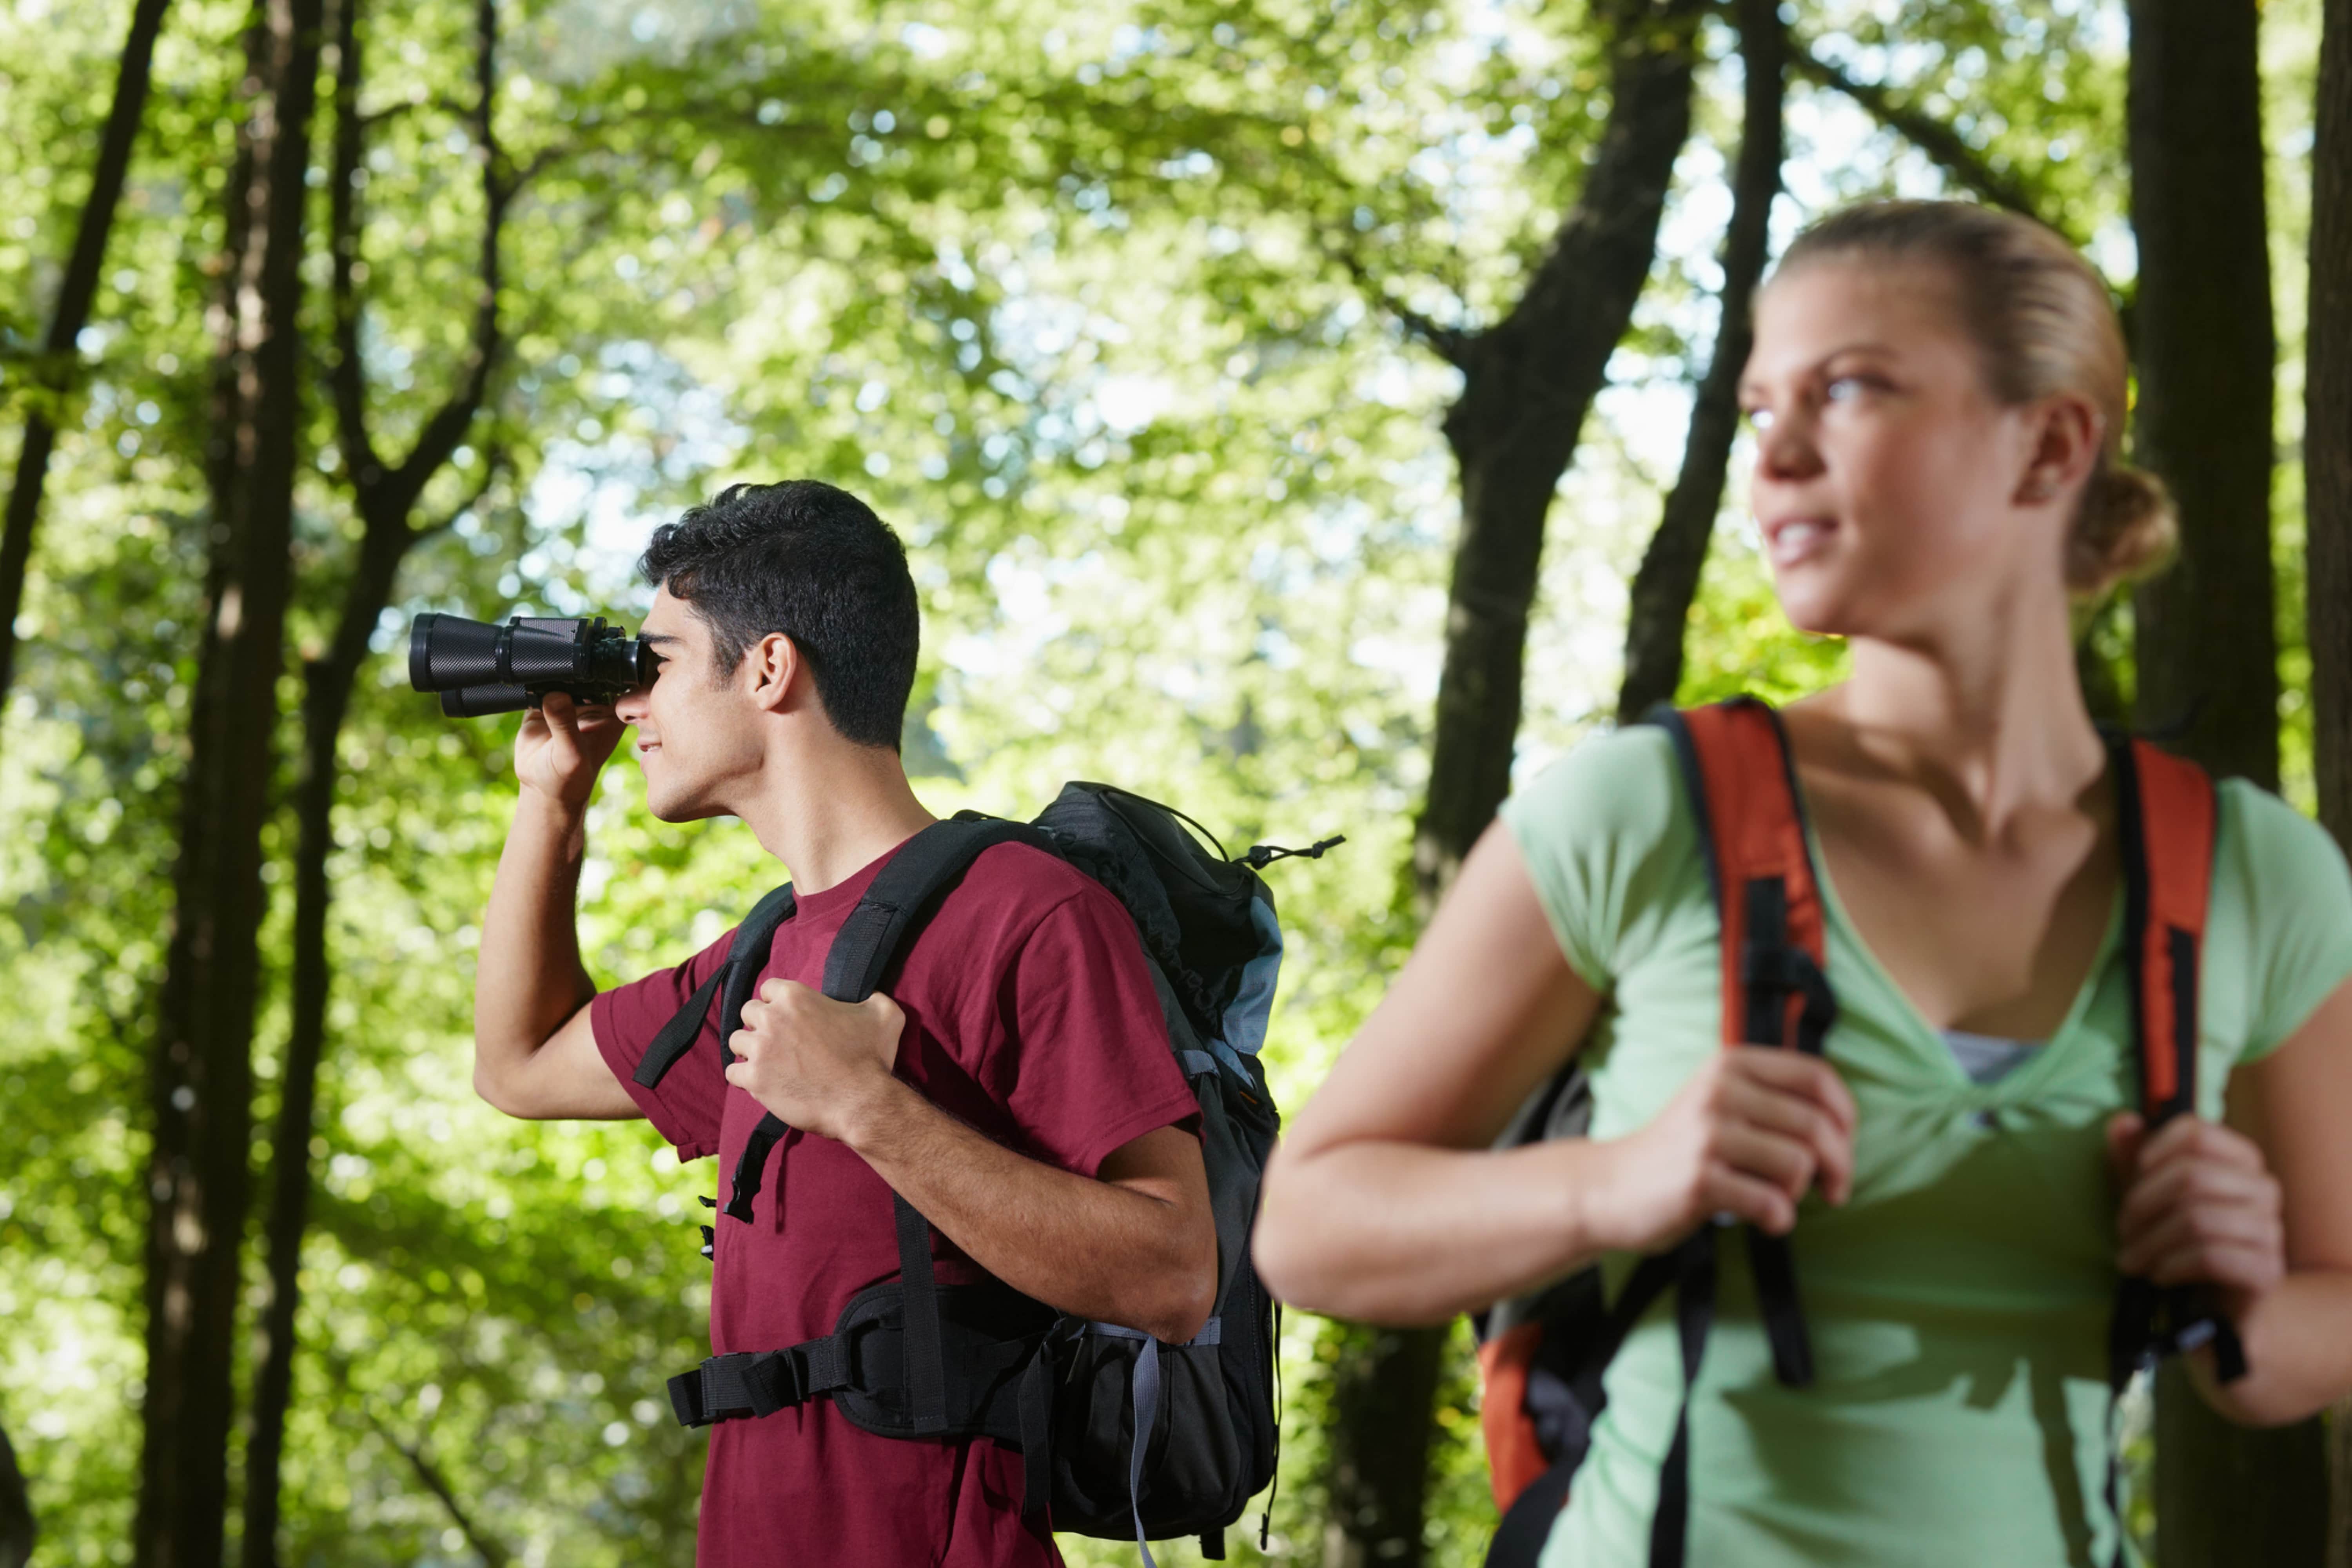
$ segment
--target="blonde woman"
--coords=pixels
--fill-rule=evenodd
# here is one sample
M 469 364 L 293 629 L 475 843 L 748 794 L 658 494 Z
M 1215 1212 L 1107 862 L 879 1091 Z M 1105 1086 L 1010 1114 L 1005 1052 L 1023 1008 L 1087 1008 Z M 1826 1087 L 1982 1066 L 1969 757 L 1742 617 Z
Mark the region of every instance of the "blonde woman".
M 2147 1134 L 2136 1114 L 2114 780 L 2074 674 L 2070 608 L 2165 555 L 2173 522 L 2161 486 L 2119 460 L 2127 370 L 2116 318 L 2099 279 L 2055 235 L 2016 216 L 1966 205 L 1899 203 L 1838 214 L 1799 238 L 1761 296 L 1741 396 L 1757 435 L 1752 495 L 1783 608 L 1798 627 L 1850 639 L 1851 679 L 1788 708 L 1784 719 L 1823 883 L 1838 1016 L 1823 1056 L 1717 1044 L 1717 916 L 1667 736 L 1645 726 L 1594 739 L 1527 785 L 1478 845 L 1402 975 L 1291 1131 L 1266 1183 L 1256 1258 L 1269 1287 L 1294 1304 L 1375 1322 L 1433 1323 L 1601 1261 L 1612 1282 L 1719 1214 L 1790 1237 L 1817 1371 L 1811 1387 L 1778 1384 L 1738 1249 L 1724 1249 L 1722 1299 L 1689 1407 L 1687 1562 L 1703 1565 L 2111 1563 L 2124 1551 L 2108 1497 L 2107 1315 L 2123 1275 L 2209 1290 L 2235 1327 L 2251 1370 L 2221 1384 L 2206 1348 L 2189 1352 L 2203 1396 L 2240 1423 L 2294 1421 L 2352 1387 L 2352 872 L 2317 826 L 2242 781 L 2221 784 L 2199 1022 L 2200 1111 Z M 1672 1310 L 1661 1302 L 1609 1365 L 1606 1405 L 1541 1558 L 1548 1568 L 1622 1568 L 1648 1563 L 1662 1468 L 1685 1389 Z M 1591 1136 L 1486 1152 L 1522 1098 L 1580 1052 L 1592 1081 Z

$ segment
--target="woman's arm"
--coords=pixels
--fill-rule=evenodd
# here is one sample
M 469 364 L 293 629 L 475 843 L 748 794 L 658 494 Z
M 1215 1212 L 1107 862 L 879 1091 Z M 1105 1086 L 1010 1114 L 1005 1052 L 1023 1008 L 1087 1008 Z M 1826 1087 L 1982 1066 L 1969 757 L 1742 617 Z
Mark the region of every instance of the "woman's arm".
M 2248 1425 L 2277 1425 L 2307 1417 L 2352 1391 L 2352 981 L 2346 981 L 2287 1041 L 2231 1079 L 2227 1128 L 2183 1118 L 2132 1150 L 2136 1118 L 2122 1119 L 2118 1150 L 2137 1167 L 2121 1213 L 2122 1266 L 2162 1284 L 2201 1283 L 2217 1286 L 2245 1349 L 2249 1371 L 2228 1385 L 2214 1378 L 2210 1349 L 2192 1353 L 2191 1373 L 2208 1403 L 2226 1417 Z
M 1795 1203 L 1819 1173 L 1832 1200 L 1843 1201 L 1851 1174 L 1852 1100 L 1829 1068 L 1791 1051 L 1748 1049 L 1718 1053 L 1649 1127 L 1620 1141 L 1563 1140 L 1499 1153 L 1486 1148 L 1527 1095 L 1580 1047 L 1601 1002 L 1564 959 L 1515 843 L 1498 824 L 1484 835 L 1398 980 L 1288 1131 L 1267 1172 L 1254 1250 L 1259 1271 L 1276 1295 L 1297 1305 L 1347 1317 L 1395 1323 L 1432 1323 L 1571 1272 L 1604 1250 L 1663 1246 L 1710 1214 L 1727 1211 L 1784 1233 L 1793 1222 Z

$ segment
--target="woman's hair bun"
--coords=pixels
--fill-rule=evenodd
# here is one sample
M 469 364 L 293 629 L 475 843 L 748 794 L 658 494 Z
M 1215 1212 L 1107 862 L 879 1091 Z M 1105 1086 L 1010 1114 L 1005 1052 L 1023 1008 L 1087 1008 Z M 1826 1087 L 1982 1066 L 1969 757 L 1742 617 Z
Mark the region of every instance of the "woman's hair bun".
M 2095 595 L 2154 574 L 2169 562 L 2178 544 L 2177 510 L 2168 489 L 2155 474 L 2122 463 L 2102 464 L 2085 486 L 2075 522 L 2068 540 L 2066 568 L 2068 585 L 2079 594 Z

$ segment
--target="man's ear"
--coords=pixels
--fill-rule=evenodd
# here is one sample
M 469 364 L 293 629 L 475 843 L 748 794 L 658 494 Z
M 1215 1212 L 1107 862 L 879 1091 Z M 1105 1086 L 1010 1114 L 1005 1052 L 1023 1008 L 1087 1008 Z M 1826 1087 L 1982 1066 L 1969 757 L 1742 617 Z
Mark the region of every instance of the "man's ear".
M 769 633 L 747 649 L 740 673 L 750 684 L 749 693 L 755 704 L 771 712 L 782 711 L 795 700 L 794 685 L 805 679 L 805 666 L 791 637 L 782 633 Z

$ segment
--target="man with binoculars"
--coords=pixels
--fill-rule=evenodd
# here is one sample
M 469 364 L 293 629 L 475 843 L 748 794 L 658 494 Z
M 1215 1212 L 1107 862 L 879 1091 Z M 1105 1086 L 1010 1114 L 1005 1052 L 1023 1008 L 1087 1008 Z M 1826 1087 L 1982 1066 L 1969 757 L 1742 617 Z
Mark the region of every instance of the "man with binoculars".
M 1132 920 L 1108 890 L 1050 854 L 1019 842 L 986 847 L 938 900 L 884 994 L 853 1005 L 819 993 L 834 936 L 897 852 L 933 820 L 908 786 L 898 748 L 919 637 L 916 594 L 898 540 L 862 502 L 832 486 L 798 482 L 734 488 L 656 531 L 640 565 L 659 589 L 637 648 L 586 632 L 599 670 L 636 681 L 607 706 L 550 691 L 524 719 L 515 749 L 520 796 L 483 926 L 476 1006 L 476 1089 L 496 1108 L 523 1119 L 647 1117 L 686 1160 L 717 1153 L 730 1173 L 771 1117 L 782 1130 L 747 1204 L 715 1217 L 712 1341 L 721 1356 L 820 1340 L 857 1295 L 898 1273 L 892 1202 L 935 1228 L 930 1248 L 944 1291 L 992 1278 L 1060 1311 L 1183 1342 L 1200 1329 L 1217 1282 L 1216 1247 L 1195 1117 Z M 824 1397 L 714 1423 L 698 1538 L 701 1564 L 1044 1564 L 1059 1561 L 1043 1520 L 1023 1517 L 1021 1460 L 997 1443 L 948 1436 L 903 1441 L 861 1430 Z M 707 1014 L 731 937 L 672 968 L 601 994 L 581 962 L 573 915 L 587 806 L 599 770 L 631 725 L 650 811 L 667 822 L 735 816 L 793 877 L 793 914 L 777 927 L 738 1031 L 722 1042 L 714 1016 L 669 1031 L 674 1017 Z M 530 626 L 486 664 L 521 673 Z M 674 1071 L 645 1070 L 656 1039 L 674 1058 Z

